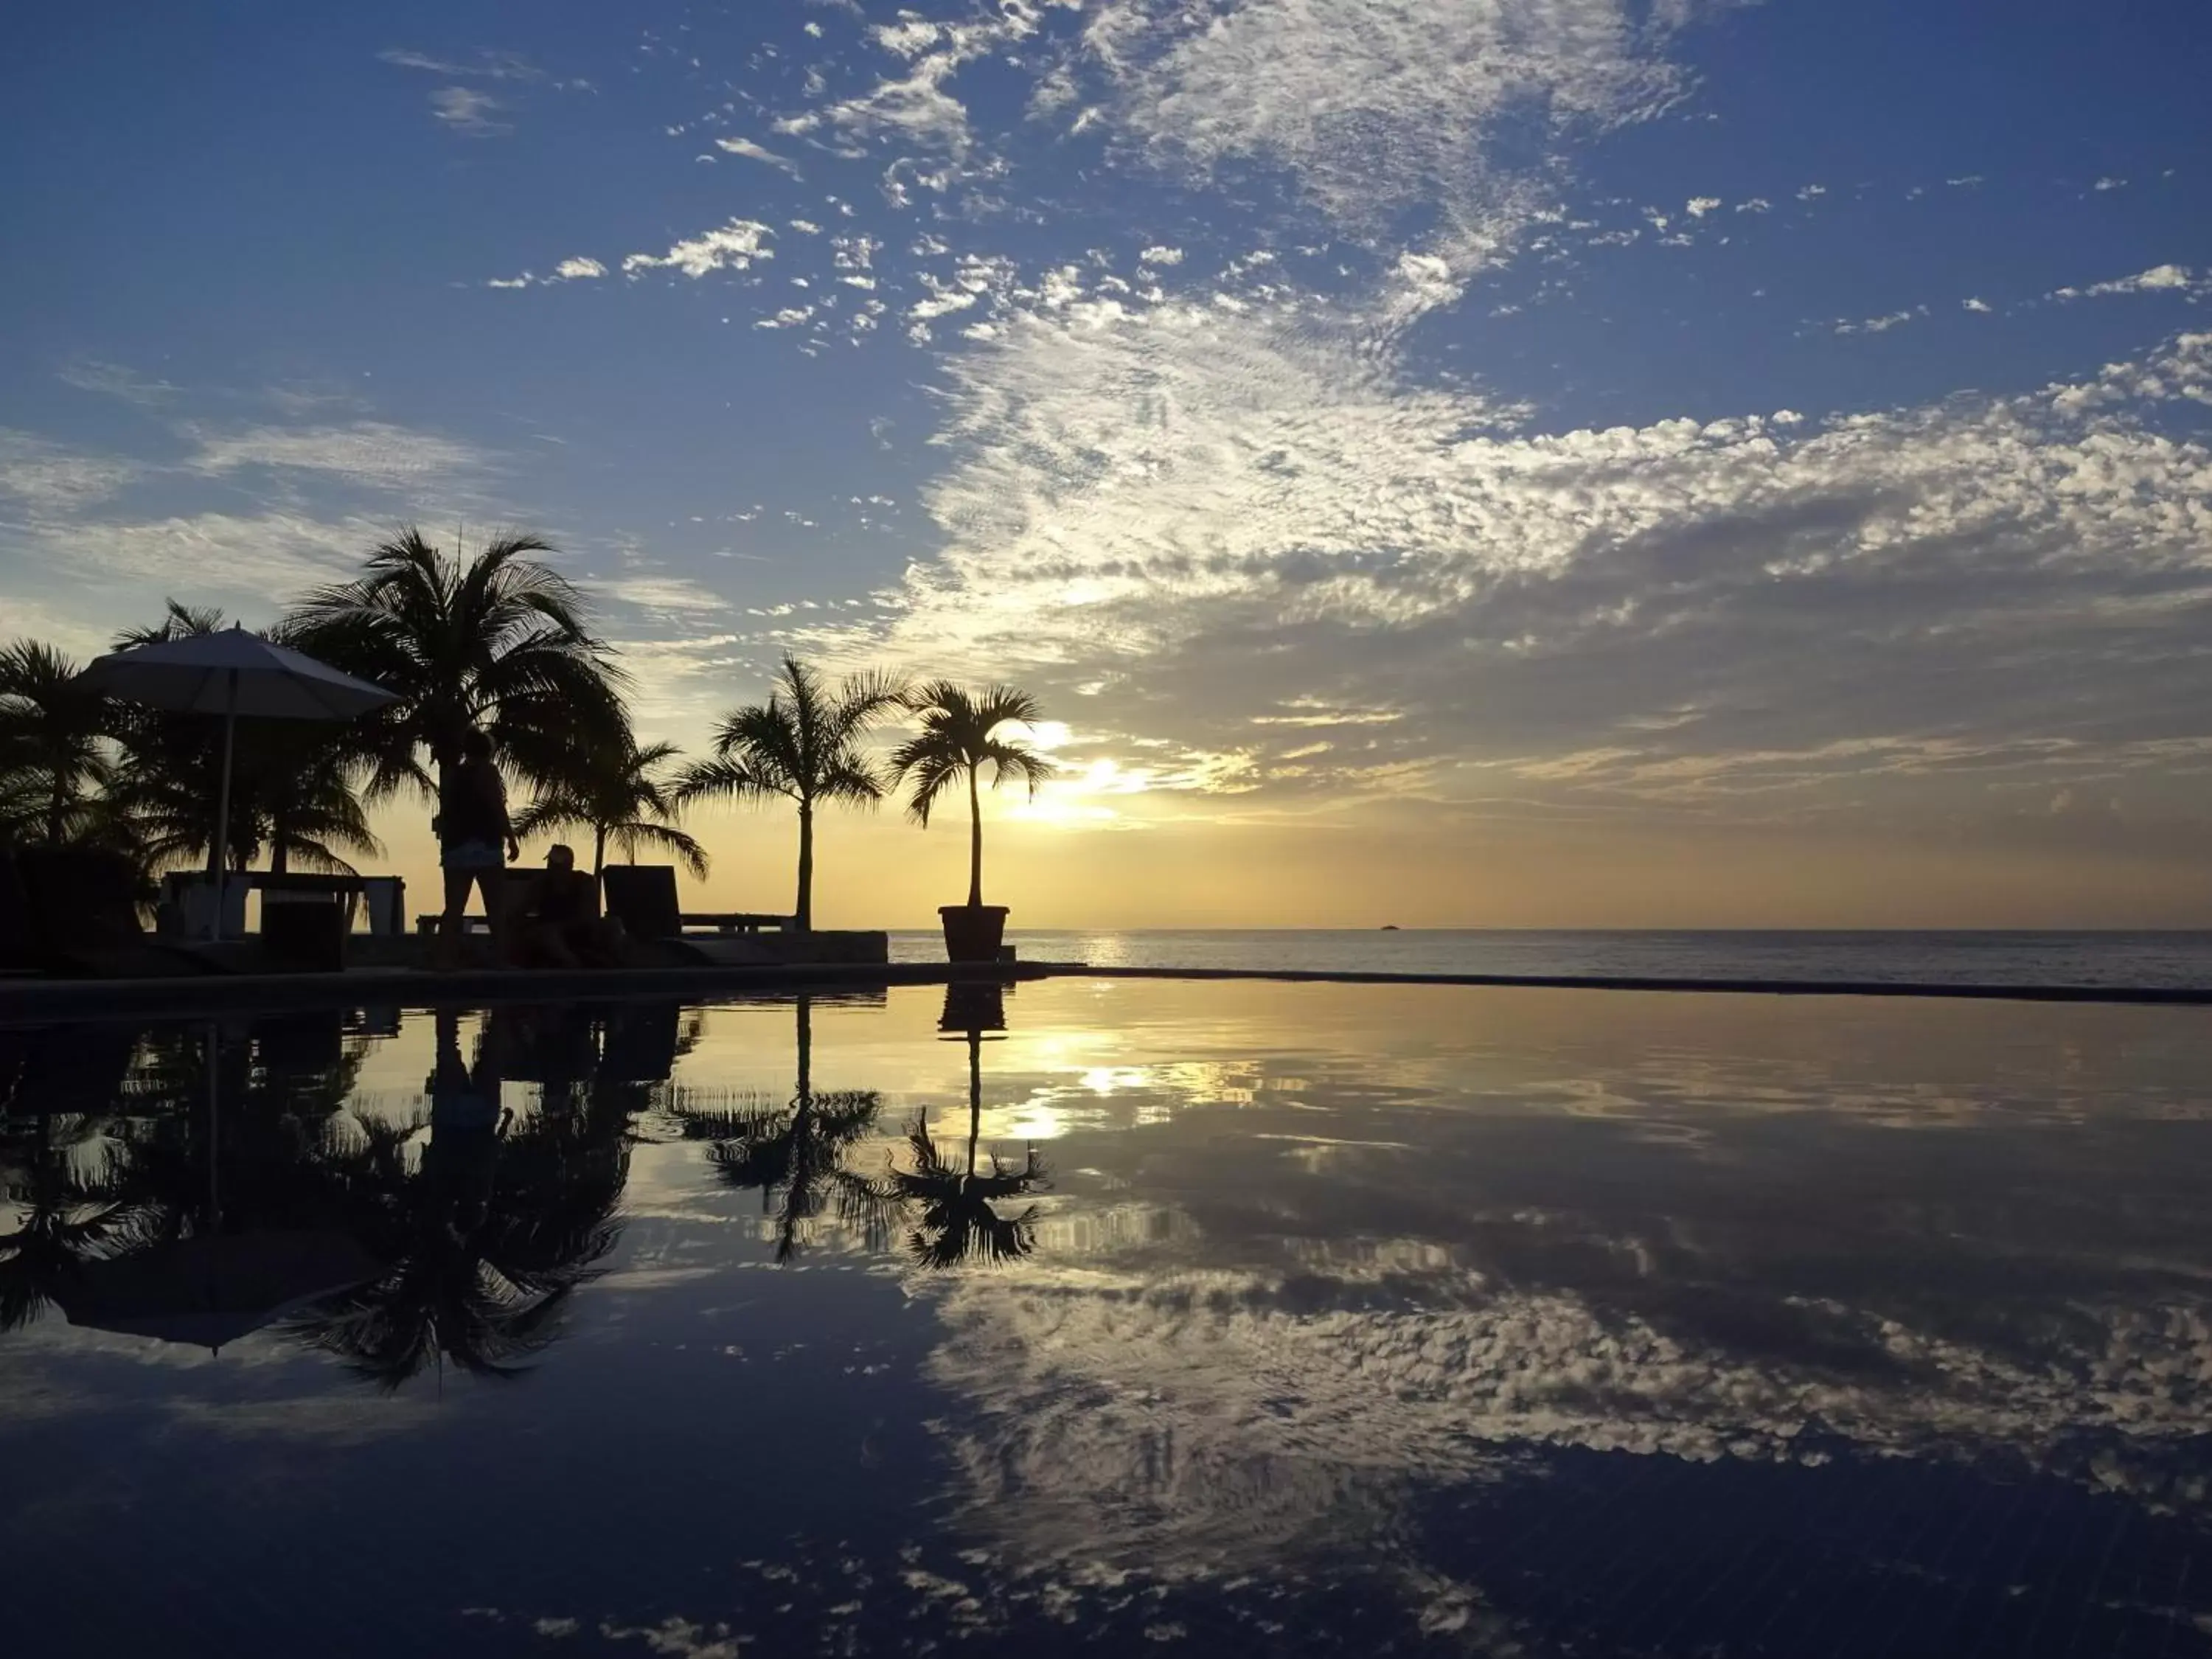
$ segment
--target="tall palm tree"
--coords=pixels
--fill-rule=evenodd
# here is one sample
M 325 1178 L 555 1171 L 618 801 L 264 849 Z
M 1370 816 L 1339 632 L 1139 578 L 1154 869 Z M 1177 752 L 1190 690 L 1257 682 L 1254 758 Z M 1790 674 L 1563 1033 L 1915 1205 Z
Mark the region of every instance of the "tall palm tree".
M 590 757 L 586 771 L 544 792 L 513 823 L 518 839 L 572 826 L 591 830 L 593 836 L 592 872 L 600 872 L 610 840 L 633 860 L 641 843 L 672 855 L 696 878 L 704 879 L 709 866 L 709 857 L 697 841 L 674 824 L 681 808 L 676 784 L 662 775 L 662 769 L 678 757 L 677 746 L 663 742 L 640 748 L 634 744 Z
M 13 839 L 58 846 L 82 836 L 101 815 L 100 794 L 114 778 L 115 708 L 102 695 L 77 687 L 78 665 L 53 647 L 32 640 L 20 640 L 0 650 L 0 759 L 9 775 L 0 785 L 0 803 L 14 817 L 7 830 Z
M 1009 725 L 1035 726 L 1039 708 L 1031 694 L 1003 684 L 975 691 L 944 679 L 920 687 L 906 699 L 908 708 L 921 718 L 921 731 L 894 753 L 890 763 L 896 777 L 911 783 L 908 814 L 925 829 L 939 796 L 964 779 L 971 814 L 969 908 L 982 905 L 982 838 L 979 788 L 979 775 L 988 766 L 994 790 L 1010 775 L 1026 781 L 1032 799 L 1038 784 L 1051 778 L 1056 768 L 1048 757 L 1022 738 L 1000 736 L 1000 728 Z
M 410 526 L 374 550 L 359 579 L 311 592 L 286 623 L 286 642 L 398 694 L 398 702 L 359 725 L 377 744 L 368 789 L 373 799 L 409 787 L 431 795 L 444 769 L 458 762 L 463 737 L 472 726 L 487 729 L 506 763 L 534 787 L 551 788 L 586 775 L 595 756 L 629 746 L 629 726 L 620 693 L 625 677 L 587 629 L 587 608 L 575 586 L 533 556 L 555 550 L 533 534 L 502 534 L 485 544 L 472 557 L 445 553 Z
M 738 708 L 725 716 L 717 729 L 714 757 L 687 767 L 678 784 L 677 799 L 683 802 L 714 798 L 760 804 L 777 796 L 794 802 L 799 812 L 799 842 L 795 921 L 799 931 L 811 929 L 814 811 L 818 801 L 872 806 L 884 793 L 884 781 L 860 744 L 867 730 L 884 712 L 902 702 L 903 684 L 876 672 L 851 676 L 830 688 L 816 670 L 788 655 L 767 702 Z

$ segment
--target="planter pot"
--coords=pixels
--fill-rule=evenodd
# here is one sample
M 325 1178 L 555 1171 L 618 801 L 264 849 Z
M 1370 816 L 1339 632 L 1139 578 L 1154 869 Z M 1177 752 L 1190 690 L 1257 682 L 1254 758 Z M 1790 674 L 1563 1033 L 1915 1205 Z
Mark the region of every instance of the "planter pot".
M 999 957 L 1008 907 L 990 905 L 971 906 L 963 904 L 939 907 L 948 958 L 954 963 L 996 963 Z

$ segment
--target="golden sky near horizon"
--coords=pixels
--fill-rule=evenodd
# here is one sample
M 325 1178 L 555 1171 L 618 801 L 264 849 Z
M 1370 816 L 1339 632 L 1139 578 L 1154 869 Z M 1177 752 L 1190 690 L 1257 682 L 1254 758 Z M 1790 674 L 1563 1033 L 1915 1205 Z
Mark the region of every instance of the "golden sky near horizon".
M 986 900 L 1010 906 L 1012 928 L 1485 927 L 2143 927 L 2212 926 L 2212 872 L 2183 849 L 2170 856 L 2115 857 L 2050 842 L 1869 836 L 1643 823 L 1534 827 L 1443 812 L 1352 807 L 1299 819 L 1227 820 L 1141 817 L 1139 801 L 1123 798 L 1115 821 L 1062 821 L 1029 813 L 1012 789 L 986 799 Z M 936 906 L 965 897 L 967 844 L 964 806 L 954 804 L 924 831 L 889 806 L 870 813 L 825 810 L 817 819 L 815 907 L 817 927 L 933 928 Z M 686 908 L 787 911 L 797 860 L 795 814 L 779 805 L 757 811 L 706 805 L 684 819 L 715 859 L 706 883 L 680 878 Z M 437 908 L 438 874 L 425 810 L 398 804 L 380 815 L 390 858 L 376 864 L 407 878 L 411 911 Z M 548 837 L 525 845 L 524 863 L 540 863 Z M 589 864 L 588 839 L 566 836 Z

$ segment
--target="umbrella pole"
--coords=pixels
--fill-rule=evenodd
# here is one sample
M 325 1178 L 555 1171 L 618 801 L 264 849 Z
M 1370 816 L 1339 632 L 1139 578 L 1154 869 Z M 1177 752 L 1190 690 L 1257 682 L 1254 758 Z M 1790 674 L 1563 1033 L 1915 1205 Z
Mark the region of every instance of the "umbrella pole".
M 228 838 L 238 690 L 238 671 L 228 670 L 216 832 L 212 857 L 215 865 L 214 914 L 210 937 L 218 943 L 223 936 L 227 894 L 228 861 Z
M 206 1026 L 204 1039 L 204 1059 L 208 1087 L 207 1124 L 209 1161 L 209 1228 L 211 1233 L 219 1231 L 219 1204 L 218 1167 L 220 1129 L 218 1066 L 219 1043 L 217 1022 L 210 1020 Z

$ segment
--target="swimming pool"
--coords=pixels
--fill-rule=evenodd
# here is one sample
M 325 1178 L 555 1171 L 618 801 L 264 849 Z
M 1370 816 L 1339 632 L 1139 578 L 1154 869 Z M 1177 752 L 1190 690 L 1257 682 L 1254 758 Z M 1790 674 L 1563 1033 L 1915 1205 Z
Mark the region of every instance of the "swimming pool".
M 2197 1011 L 1425 988 L 1068 980 L 696 1007 L 656 1002 L 318 1013 L 0 1032 L 7 1200 L 0 1220 L 0 1547 L 10 1649 L 30 1653 L 840 1653 L 1055 1650 L 1656 1654 L 2187 1654 L 2212 1647 L 2205 1407 L 2212 1371 L 2212 1030 Z

